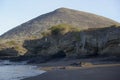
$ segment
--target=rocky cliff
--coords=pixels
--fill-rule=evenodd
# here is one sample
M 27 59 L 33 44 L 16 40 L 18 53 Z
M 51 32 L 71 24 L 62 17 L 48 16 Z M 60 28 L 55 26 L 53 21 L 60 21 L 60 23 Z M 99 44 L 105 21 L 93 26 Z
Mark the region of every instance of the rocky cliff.
M 89 57 L 94 56 L 92 57 L 99 56 L 120 56 L 120 30 L 119 23 L 109 19 L 89 13 L 73 10 L 71 9 L 61 8 L 54 11 L 40 16 L 20 25 L 4 34 L 0 37 L 0 56 L 18 56 L 23 55 L 28 56 L 32 55 L 33 56 L 38 56 L 52 58 L 61 58 L 63 57 L 74 58 Z
M 48 35 L 40 39 L 32 40 L 27 40 L 24 42 L 24 46 L 28 51 L 26 55 L 36 55 L 49 57 L 53 58 L 62 57 L 70 57 L 74 58 L 89 57 L 94 56 L 92 57 L 99 56 L 120 56 L 120 27 L 113 25 L 113 26 L 105 28 L 95 29 L 97 28 L 93 29 L 83 30 L 84 31 L 72 30 L 71 32 L 71 30 L 63 34 L 66 30 L 64 29 L 59 29 L 60 31 L 54 34 L 54 30 L 52 30 L 51 34 Z M 55 30 L 59 30 L 57 29 L 55 28 Z

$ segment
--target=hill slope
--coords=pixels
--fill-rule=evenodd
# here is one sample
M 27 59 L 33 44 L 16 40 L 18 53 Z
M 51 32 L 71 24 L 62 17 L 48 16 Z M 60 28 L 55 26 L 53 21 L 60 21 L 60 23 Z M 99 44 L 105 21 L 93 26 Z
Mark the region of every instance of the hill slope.
M 76 27 L 80 27 L 81 29 L 96 28 L 106 27 L 114 24 L 120 24 L 110 19 L 104 17 L 89 13 L 75 10 L 64 8 L 59 8 L 52 12 L 45 14 L 42 15 L 29 21 L 18 26 L 2 35 L 0 38 L 5 39 L 22 38 L 33 37 L 40 36 L 41 32 L 42 32 L 47 29 L 51 27 L 52 26 L 60 24 L 68 24 L 72 25 Z

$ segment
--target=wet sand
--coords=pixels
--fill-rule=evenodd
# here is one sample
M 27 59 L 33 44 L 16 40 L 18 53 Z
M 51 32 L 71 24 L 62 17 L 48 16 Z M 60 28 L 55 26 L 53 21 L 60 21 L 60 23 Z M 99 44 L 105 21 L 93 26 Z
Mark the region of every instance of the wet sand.
M 88 68 L 74 69 L 72 70 L 68 69 L 64 69 L 52 70 L 37 76 L 24 79 L 22 80 L 120 80 L 120 65 L 117 65 L 113 66 L 108 66 L 94 67 Z

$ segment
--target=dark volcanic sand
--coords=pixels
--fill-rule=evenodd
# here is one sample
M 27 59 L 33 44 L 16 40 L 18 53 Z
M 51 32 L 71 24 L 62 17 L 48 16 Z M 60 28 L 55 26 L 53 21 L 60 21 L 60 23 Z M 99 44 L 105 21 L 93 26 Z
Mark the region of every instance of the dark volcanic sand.
M 56 70 L 47 72 L 42 74 L 38 76 L 33 77 L 25 79 L 22 80 L 120 80 L 120 66 L 110 66 L 108 67 L 99 67 L 93 68 L 83 69 L 69 70 Z

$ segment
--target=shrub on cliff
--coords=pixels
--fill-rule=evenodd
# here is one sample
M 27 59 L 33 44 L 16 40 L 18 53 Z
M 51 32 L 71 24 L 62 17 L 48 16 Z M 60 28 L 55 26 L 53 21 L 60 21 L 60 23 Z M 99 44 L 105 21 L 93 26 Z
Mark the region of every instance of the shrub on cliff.
M 68 24 L 58 24 L 60 25 L 53 26 L 49 29 L 51 32 L 51 34 L 55 35 L 60 34 L 64 34 L 68 32 L 76 31 L 80 31 L 80 29 L 76 27 L 74 27 Z

